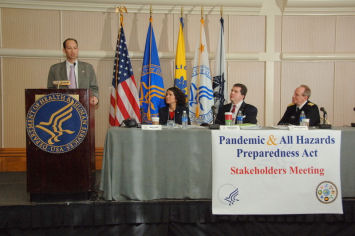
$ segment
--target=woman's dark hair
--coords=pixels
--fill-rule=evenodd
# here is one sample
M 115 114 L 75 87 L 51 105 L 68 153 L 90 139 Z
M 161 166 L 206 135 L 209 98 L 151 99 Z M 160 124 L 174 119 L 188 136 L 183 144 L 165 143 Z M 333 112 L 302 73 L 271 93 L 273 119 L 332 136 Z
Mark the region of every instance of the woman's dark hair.
M 177 105 L 181 106 L 185 106 L 186 104 L 186 100 L 185 95 L 179 88 L 175 87 L 170 87 L 172 88 L 168 88 L 167 91 L 169 91 L 173 92 L 174 95 L 176 99 L 177 103 Z

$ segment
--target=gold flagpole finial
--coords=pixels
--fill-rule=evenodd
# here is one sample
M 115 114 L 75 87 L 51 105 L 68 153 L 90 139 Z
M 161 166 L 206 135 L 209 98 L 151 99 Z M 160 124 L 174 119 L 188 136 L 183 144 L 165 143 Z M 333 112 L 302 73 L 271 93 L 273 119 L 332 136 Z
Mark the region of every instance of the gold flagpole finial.
M 181 19 L 183 16 L 183 7 L 181 7 Z
M 222 7 L 221 5 L 220 10 L 221 17 L 223 17 L 223 5 Z
M 152 5 L 150 5 L 150 19 L 152 16 Z
M 115 12 L 118 13 L 119 13 L 120 19 L 120 23 L 122 26 L 123 22 L 123 13 L 127 13 L 127 8 L 124 6 L 119 6 L 118 8 L 117 6 Z

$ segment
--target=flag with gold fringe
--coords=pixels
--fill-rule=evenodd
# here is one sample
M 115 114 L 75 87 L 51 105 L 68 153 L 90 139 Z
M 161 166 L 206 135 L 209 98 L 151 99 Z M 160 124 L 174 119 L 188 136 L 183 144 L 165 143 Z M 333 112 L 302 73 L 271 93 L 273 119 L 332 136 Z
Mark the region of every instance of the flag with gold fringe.
M 165 103 L 164 99 L 165 95 L 163 79 L 161 74 L 161 70 L 157 47 L 156 46 L 156 42 L 152 24 L 152 17 L 150 17 L 150 21 L 146 39 L 146 41 L 143 62 L 142 68 L 139 99 L 142 112 L 142 123 L 152 123 L 151 117 L 158 116 L 159 108 L 164 107 Z
M 110 100 L 111 107 L 110 105 L 109 121 L 111 126 L 119 126 L 125 119 L 132 118 L 139 122 L 141 118 L 139 106 L 139 98 L 137 86 L 135 80 L 131 63 L 129 56 L 122 22 L 123 20 L 121 15 L 121 20 L 120 27 L 117 39 L 116 49 L 113 70 L 113 76 L 111 93 Z
M 224 33 L 224 21 L 223 17 L 221 17 L 220 22 L 220 27 L 219 40 L 216 52 L 215 63 L 216 61 L 215 68 L 215 75 L 213 78 L 213 83 L 214 99 L 215 105 L 217 112 L 222 108 L 226 101 L 227 97 L 227 83 L 226 85 L 227 77 L 226 71 L 225 54 Z
M 196 47 L 195 51 L 194 62 L 192 72 L 192 79 L 190 87 L 189 102 L 189 114 L 191 122 L 199 124 L 206 123 L 212 123 L 213 117 L 212 111 L 211 107 L 214 105 L 212 85 L 212 81 L 209 64 L 208 53 L 205 34 L 204 27 L 204 20 L 201 16 L 200 35 L 199 40 Z
M 175 73 L 174 86 L 179 88 L 185 95 L 186 98 L 187 96 L 187 80 L 186 63 L 185 50 L 185 46 L 183 30 L 184 23 L 183 22 L 183 17 L 180 17 L 180 21 L 179 32 L 178 36 L 176 52 L 175 65 Z

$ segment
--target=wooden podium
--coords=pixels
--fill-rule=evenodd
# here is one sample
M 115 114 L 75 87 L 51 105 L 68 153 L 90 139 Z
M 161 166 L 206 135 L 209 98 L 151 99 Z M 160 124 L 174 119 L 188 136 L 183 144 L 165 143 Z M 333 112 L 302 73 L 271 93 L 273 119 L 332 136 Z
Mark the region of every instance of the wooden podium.
M 27 164 L 27 192 L 30 193 L 31 201 L 83 200 L 88 199 L 91 193 L 94 192 L 95 180 L 95 133 L 94 106 L 90 105 L 89 101 L 90 95 L 88 89 L 25 89 L 26 109 L 26 142 Z M 62 143 L 66 140 L 71 140 L 67 143 Z

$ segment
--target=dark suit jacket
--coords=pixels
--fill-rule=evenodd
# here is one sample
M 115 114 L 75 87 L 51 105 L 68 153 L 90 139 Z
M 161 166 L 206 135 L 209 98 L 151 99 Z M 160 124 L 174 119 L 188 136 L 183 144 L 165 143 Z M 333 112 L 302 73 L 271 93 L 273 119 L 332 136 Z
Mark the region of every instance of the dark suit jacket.
M 188 124 L 190 124 L 189 113 L 188 108 L 181 106 L 177 106 L 176 108 L 174 117 L 175 123 L 180 124 L 182 124 L 182 120 L 183 110 L 186 110 L 187 115 L 188 119 Z M 168 120 L 169 120 L 169 107 L 167 106 L 159 109 L 159 123 L 162 125 L 166 125 Z
M 246 117 L 243 119 L 243 123 L 247 123 L 256 124 L 257 122 L 257 118 L 256 120 L 257 114 L 257 109 L 255 106 L 248 104 L 243 101 L 239 110 L 241 110 L 243 114 Z M 232 104 L 231 103 L 224 105 L 219 111 L 217 115 L 215 123 L 224 125 L 225 123 L 225 119 L 224 114 L 225 112 L 229 112 L 231 109 Z
M 306 118 L 310 119 L 310 123 L 309 124 L 310 126 L 314 126 L 319 125 L 320 121 L 319 109 L 318 109 L 317 105 L 309 101 L 307 101 L 307 102 L 297 113 L 296 108 L 296 104 L 293 104 L 293 103 L 288 106 L 286 111 L 281 119 L 278 124 L 280 125 L 287 124 L 298 125 L 300 124 L 299 120 L 301 112 L 301 111 L 305 111 Z
M 92 93 L 92 95 L 98 98 L 98 87 L 94 70 L 91 64 L 85 62 L 79 61 L 78 62 L 78 88 L 84 88 L 89 89 Z M 66 68 L 66 61 L 52 65 L 49 71 L 47 83 L 47 87 L 50 88 L 57 88 L 55 87 L 57 86 L 53 85 L 53 81 L 64 80 L 68 80 Z M 62 86 L 59 88 L 68 88 L 68 86 Z

